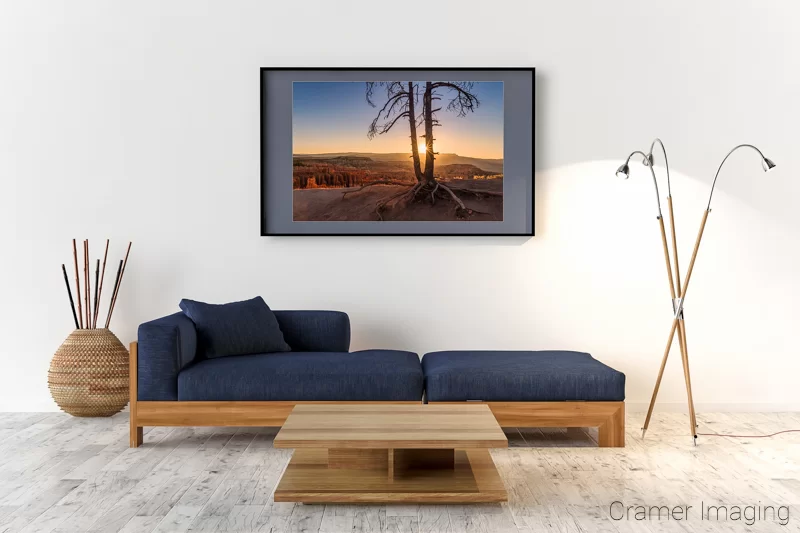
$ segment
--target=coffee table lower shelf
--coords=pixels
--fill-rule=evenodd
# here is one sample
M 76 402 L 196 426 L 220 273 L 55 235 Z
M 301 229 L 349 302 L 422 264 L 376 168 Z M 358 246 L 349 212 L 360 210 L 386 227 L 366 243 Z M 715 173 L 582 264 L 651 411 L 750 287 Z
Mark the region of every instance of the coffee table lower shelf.
M 450 449 L 342 449 L 298 448 L 294 453 L 275 491 L 274 498 L 276 502 L 329 503 L 493 503 L 507 501 L 507 492 L 487 449 L 454 450 Z

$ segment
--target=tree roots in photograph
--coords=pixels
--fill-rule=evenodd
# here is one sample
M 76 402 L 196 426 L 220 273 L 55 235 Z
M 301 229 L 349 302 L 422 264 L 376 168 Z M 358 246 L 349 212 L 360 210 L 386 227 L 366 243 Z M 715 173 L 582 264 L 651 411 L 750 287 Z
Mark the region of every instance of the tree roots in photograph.
M 429 182 L 419 182 L 411 187 L 403 182 L 387 180 L 381 180 L 362 186 L 358 189 L 345 191 L 342 195 L 342 200 L 349 194 L 357 193 L 369 187 L 380 185 L 386 185 L 405 186 L 406 188 L 381 199 L 375 204 L 375 212 L 379 220 L 384 221 L 383 214 L 386 210 L 394 208 L 401 208 L 411 202 L 427 202 L 433 207 L 436 203 L 437 198 L 443 200 L 451 202 L 454 206 L 454 218 L 460 220 L 466 220 L 475 215 L 491 215 L 491 214 L 467 207 L 458 195 L 471 195 L 479 199 L 490 196 L 498 196 L 502 197 L 502 193 L 491 191 L 472 190 L 449 186 L 437 181 Z

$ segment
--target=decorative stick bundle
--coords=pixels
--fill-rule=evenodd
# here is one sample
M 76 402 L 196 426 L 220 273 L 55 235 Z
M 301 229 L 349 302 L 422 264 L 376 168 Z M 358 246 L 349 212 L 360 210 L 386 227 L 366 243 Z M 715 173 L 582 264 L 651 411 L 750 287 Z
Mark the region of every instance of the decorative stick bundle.
M 110 240 L 107 239 L 101 269 L 100 258 L 96 260 L 94 283 L 94 295 L 92 299 L 91 286 L 89 240 L 83 240 L 83 264 L 84 268 L 83 295 L 81 289 L 76 239 L 72 239 L 75 280 L 75 300 L 68 280 L 66 266 L 62 263 L 62 270 L 76 329 L 96 329 L 97 325 L 105 273 L 108 251 Z M 133 242 L 129 242 L 124 259 L 120 260 L 112 293 L 109 299 L 108 312 L 104 328 L 108 328 L 112 317 L 131 248 Z M 77 299 L 77 312 L 76 314 L 75 301 Z

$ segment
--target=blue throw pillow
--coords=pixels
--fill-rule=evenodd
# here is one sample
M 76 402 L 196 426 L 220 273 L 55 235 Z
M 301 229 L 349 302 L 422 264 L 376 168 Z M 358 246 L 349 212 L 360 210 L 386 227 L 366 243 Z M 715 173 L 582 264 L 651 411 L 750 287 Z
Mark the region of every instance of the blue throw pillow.
M 218 305 L 205 303 L 184 299 L 180 301 L 180 308 L 194 323 L 197 329 L 201 351 L 208 359 L 232 355 L 241 355 L 272 352 L 282 352 L 291 351 L 290 347 L 285 341 L 276 317 L 260 296 L 249 300 Z

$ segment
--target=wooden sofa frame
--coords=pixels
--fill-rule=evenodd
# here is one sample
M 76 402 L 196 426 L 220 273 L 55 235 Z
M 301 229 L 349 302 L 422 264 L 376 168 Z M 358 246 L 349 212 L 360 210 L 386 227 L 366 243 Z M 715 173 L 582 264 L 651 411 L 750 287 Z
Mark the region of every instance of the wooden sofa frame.
M 139 447 L 143 442 L 143 426 L 158 426 L 177 427 L 208 426 L 261 427 L 282 426 L 294 406 L 301 403 L 352 404 L 362 404 L 366 402 L 223 401 L 138 401 L 138 343 L 134 341 L 130 346 L 130 447 Z M 487 402 L 500 426 L 505 427 L 598 427 L 598 446 L 603 447 L 623 447 L 625 442 L 625 416 L 624 401 L 614 402 Z M 416 404 L 421 402 L 411 401 L 375 402 L 389 404 Z M 435 403 L 464 403 L 460 402 L 430 402 Z

